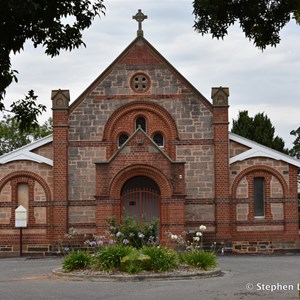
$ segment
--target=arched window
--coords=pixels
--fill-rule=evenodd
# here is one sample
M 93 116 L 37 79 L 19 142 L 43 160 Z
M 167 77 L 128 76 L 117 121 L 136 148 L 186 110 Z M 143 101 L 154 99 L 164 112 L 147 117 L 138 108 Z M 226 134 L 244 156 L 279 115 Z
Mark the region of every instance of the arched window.
M 159 147 L 164 147 L 164 139 L 162 134 L 158 133 L 156 133 L 155 135 L 154 133 L 153 140 Z
M 128 138 L 128 135 L 126 134 L 121 134 L 118 139 L 118 146 L 120 147 L 125 143 Z
M 138 117 L 136 120 L 136 129 L 140 128 L 146 132 L 146 119 L 143 117 Z
M 265 205 L 264 184 L 264 177 L 255 177 L 253 182 L 254 198 L 254 217 L 260 218 L 265 216 Z

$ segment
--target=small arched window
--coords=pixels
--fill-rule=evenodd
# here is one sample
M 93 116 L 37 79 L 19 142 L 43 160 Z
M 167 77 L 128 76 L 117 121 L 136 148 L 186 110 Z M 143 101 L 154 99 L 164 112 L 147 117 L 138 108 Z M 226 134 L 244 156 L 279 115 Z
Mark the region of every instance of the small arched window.
M 136 120 L 136 129 L 140 128 L 146 132 L 146 119 L 143 117 L 138 117 Z
M 261 218 L 265 216 L 265 182 L 264 177 L 254 177 L 253 183 L 254 203 L 254 217 L 259 218 Z
M 127 141 L 128 137 L 128 135 L 126 134 L 121 134 L 118 139 L 118 146 L 120 147 Z
M 164 147 L 164 139 L 162 134 L 158 133 L 156 133 L 155 135 L 154 133 L 153 140 L 159 147 Z

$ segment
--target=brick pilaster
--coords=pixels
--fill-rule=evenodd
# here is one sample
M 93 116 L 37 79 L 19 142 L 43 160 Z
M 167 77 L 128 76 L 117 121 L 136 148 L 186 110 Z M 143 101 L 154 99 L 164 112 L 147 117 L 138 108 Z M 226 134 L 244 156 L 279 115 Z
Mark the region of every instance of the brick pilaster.
M 52 99 L 53 121 L 53 192 L 52 215 L 52 239 L 54 242 L 63 238 L 68 229 L 68 152 L 68 112 L 70 96 L 68 90 L 53 90 L 51 98 Z
M 231 238 L 231 208 L 229 196 L 229 147 L 228 124 L 228 103 L 229 89 L 220 87 L 221 88 L 212 88 L 213 112 L 213 123 L 214 145 L 214 160 L 215 182 L 215 192 L 216 214 L 216 237 L 226 240 Z
M 286 200 L 284 204 L 284 218 L 286 222 L 285 225 L 285 238 L 288 240 L 299 240 L 298 205 L 298 195 L 297 178 L 298 170 L 297 166 L 289 165 L 289 199 Z

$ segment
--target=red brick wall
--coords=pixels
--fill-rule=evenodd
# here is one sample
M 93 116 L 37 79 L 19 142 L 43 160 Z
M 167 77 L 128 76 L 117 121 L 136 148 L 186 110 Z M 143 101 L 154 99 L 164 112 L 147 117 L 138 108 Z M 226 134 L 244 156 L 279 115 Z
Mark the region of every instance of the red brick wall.
M 144 133 L 138 132 L 136 137 L 132 138 L 111 161 L 97 164 L 96 173 L 96 180 L 97 184 L 96 193 L 96 197 L 98 201 L 96 216 L 99 232 L 102 232 L 107 226 L 107 218 L 113 215 L 121 216 L 121 191 L 126 181 L 136 176 L 145 176 L 150 178 L 156 182 L 159 187 L 161 196 L 160 219 L 161 233 L 171 230 L 178 233 L 183 231 L 185 222 L 184 207 L 185 192 L 184 169 L 184 164 L 174 163 L 159 151 Z M 142 145 L 137 145 L 136 139 L 142 140 Z
M 50 210 L 52 195 L 52 180 L 53 176 L 52 167 L 45 164 L 39 164 L 34 162 L 24 161 L 11 162 L 1 166 L 0 193 L 0 212 L 1 216 L 0 233 L 0 252 L 3 247 L 15 245 L 19 245 L 19 230 L 15 228 L 15 210 L 18 205 L 17 190 L 18 183 L 26 183 L 29 187 L 29 196 L 28 227 L 24 231 L 24 240 L 31 244 L 50 244 L 50 232 L 48 224 L 51 224 L 51 208 Z
M 260 157 L 262 158 L 254 158 L 243 161 L 236 162 L 230 166 L 231 174 L 232 198 L 234 204 L 232 208 L 232 218 L 234 222 L 233 233 L 233 240 L 237 241 L 236 252 L 242 252 L 261 251 L 272 252 L 276 249 L 282 247 L 284 243 L 292 245 L 286 247 L 295 247 L 295 241 L 299 240 L 298 218 L 297 213 L 298 209 L 296 171 L 297 168 L 281 161 Z M 265 217 L 261 218 L 255 218 L 253 212 L 253 177 L 261 177 L 265 178 Z M 245 239 L 245 233 L 247 236 L 247 240 L 254 243 L 254 247 L 239 242 Z M 261 242 L 270 240 L 277 243 L 276 245 L 270 244 L 262 246 Z M 235 147 L 235 144 L 230 145 Z

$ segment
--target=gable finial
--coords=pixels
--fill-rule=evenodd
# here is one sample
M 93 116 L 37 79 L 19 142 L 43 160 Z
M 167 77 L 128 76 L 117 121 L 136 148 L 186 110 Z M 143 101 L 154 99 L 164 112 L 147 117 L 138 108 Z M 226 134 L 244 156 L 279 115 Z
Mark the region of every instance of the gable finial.
M 134 16 L 132 18 L 136 20 L 138 23 L 137 37 L 138 36 L 143 36 L 142 23 L 144 20 L 148 18 L 148 16 L 143 14 L 144 13 L 140 10 L 142 9 L 138 9 L 138 13 Z

